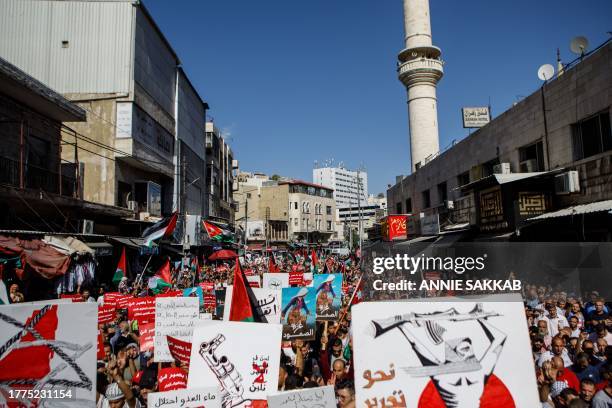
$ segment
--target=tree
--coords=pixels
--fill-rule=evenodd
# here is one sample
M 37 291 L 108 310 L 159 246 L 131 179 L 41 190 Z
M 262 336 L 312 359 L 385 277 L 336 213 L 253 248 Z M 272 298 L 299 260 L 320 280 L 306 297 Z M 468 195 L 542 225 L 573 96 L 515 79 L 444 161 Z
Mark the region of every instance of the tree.
M 280 180 L 281 176 L 277 174 L 274 174 L 271 176 L 271 180 L 278 181 Z

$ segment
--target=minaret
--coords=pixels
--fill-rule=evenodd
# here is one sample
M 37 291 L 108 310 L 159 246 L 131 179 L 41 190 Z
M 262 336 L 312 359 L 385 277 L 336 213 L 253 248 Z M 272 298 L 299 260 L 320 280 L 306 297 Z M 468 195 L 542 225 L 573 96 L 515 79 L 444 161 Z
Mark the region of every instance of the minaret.
M 441 53 L 440 49 L 432 45 L 429 5 L 429 0 L 404 0 L 405 48 L 398 55 L 399 64 L 398 69 L 399 80 L 407 87 L 408 101 L 412 171 L 425 164 L 426 159 L 434 157 L 439 151 L 437 112 L 436 85 L 443 75 L 442 62 L 440 58 Z

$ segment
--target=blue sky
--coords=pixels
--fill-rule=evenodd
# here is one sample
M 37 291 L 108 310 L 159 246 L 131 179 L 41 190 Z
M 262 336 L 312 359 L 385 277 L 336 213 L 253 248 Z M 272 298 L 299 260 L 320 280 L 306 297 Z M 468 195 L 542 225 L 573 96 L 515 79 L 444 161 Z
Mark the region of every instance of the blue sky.
M 395 64 L 397 54 L 403 47 L 403 0 L 201 0 L 145 0 L 146 5 L 178 54 L 192 82 L 211 107 L 209 114 L 218 126 L 226 132 L 242 169 L 311 180 L 313 162 L 333 159 L 355 169 L 363 163 L 368 172 L 370 193 L 384 192 L 398 174 L 407 174 L 410 168 L 406 99 L 405 90 L 396 77 Z M 468 134 L 462 127 L 460 111 L 462 106 L 486 105 L 490 97 L 494 117 L 508 109 L 514 101 L 535 91 L 540 83 L 535 72 L 542 63 L 555 63 L 557 46 L 565 63 L 574 58 L 569 49 L 569 41 L 576 35 L 585 35 L 594 47 L 606 40 L 612 30 L 612 2 L 608 0 L 573 1 L 569 0 L 539 1 L 431 0 L 433 43 L 442 49 L 442 57 L 445 61 L 445 75 L 438 87 L 438 108 L 441 148 Z

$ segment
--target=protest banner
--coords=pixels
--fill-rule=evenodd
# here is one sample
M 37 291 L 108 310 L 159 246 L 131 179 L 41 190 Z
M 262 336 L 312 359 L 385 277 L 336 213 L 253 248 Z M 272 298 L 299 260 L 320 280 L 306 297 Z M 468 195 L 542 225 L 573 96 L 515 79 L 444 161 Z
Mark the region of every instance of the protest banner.
M 277 389 L 280 362 L 281 324 L 257 324 L 242 322 L 224 322 L 212 321 L 196 327 L 193 332 L 193 344 L 191 352 L 188 383 L 188 388 L 219 385 L 222 405 L 236 407 L 251 403 L 251 399 L 265 400 L 266 396 Z
M 259 275 L 254 275 L 252 276 L 246 276 L 247 278 L 248 283 L 251 288 L 260 288 L 261 286 L 261 281 Z
M 177 290 L 169 290 L 163 293 L 157 294 L 156 297 L 158 298 L 177 297 L 182 297 L 183 295 L 183 290 L 179 290 L 181 289 Z
M 187 288 L 183 290 L 183 292 L 182 296 L 187 297 L 197 297 L 199 300 L 199 304 L 200 306 L 204 306 L 204 296 L 203 291 L 201 287 L 197 286 L 198 287 Z
M 167 340 L 168 348 L 174 360 L 178 361 L 182 364 L 189 364 L 189 361 L 191 353 L 191 344 L 189 341 L 185 341 L 175 338 L 171 336 L 167 336 Z
M 341 295 L 342 274 L 317 274 L 314 278 L 314 285 L 316 300 L 316 321 L 334 321 L 338 319 L 341 305 Z
M 97 341 L 97 351 L 96 356 L 97 360 L 103 360 L 105 356 L 104 347 L 104 340 L 102 331 L 101 330 L 98 332 Z
M 142 297 L 140 298 L 132 298 L 128 300 L 127 308 L 128 310 L 128 319 L 137 321 L 139 325 L 145 323 L 154 322 L 155 318 L 155 297 Z
M 106 306 L 111 306 L 116 307 L 118 297 L 124 296 L 121 293 L 117 292 L 108 292 L 103 294 L 103 304 Z
M 116 310 L 114 306 L 103 305 L 98 307 L 98 324 L 106 324 L 112 322 L 116 317 Z
M 202 289 L 205 292 L 209 292 L 214 290 L 215 288 L 214 282 L 208 281 L 203 281 L 205 282 L 200 282 L 199 285 Z
M 156 392 L 148 393 L 147 398 L 147 408 L 221 408 L 221 402 L 217 387 L 208 387 L 204 388 L 191 388 L 162 392 Z
M 280 323 L 281 311 L 281 291 L 279 290 L 260 288 L 251 288 L 257 300 L 258 305 L 254 312 L 264 317 L 268 323 Z M 223 318 L 224 321 L 229 321 L 230 311 L 229 305 L 231 305 L 233 292 L 233 286 L 228 286 L 226 289 L 226 293 L 225 304 L 229 306 L 224 309 Z
M 18 304 L 4 305 L 0 307 L 0 347 L 5 351 L 0 354 L 0 384 L 18 384 L 16 388 L 23 390 L 56 391 L 59 384 L 63 384 L 64 396 L 73 406 L 95 406 L 95 390 L 97 347 L 97 303 L 84 302 L 41 305 L 24 305 Z M 36 406 L 34 401 L 25 394 L 22 403 L 26 406 Z M 0 393 L 0 405 L 4 404 L 3 397 Z
M 490 295 L 473 300 L 454 298 L 431 298 L 424 302 L 371 302 L 357 304 L 352 310 L 356 400 L 356 406 L 402 406 L 419 408 L 445 406 L 540 407 L 529 337 L 525 323 L 524 308 L 520 296 Z
M 212 320 L 213 316 L 212 317 L 212 313 L 208 313 L 204 312 L 206 313 L 200 313 L 199 316 L 200 320 Z
M 139 324 L 138 328 L 139 330 L 139 334 L 140 352 L 145 352 L 154 350 L 154 345 L 155 323 L 153 322 L 143 324 Z
M 179 368 L 175 367 L 169 367 L 167 368 L 161 368 L 158 372 L 158 389 L 160 392 L 184 389 L 187 387 L 187 373 L 183 370 Z
M 337 408 L 334 386 L 329 385 L 321 387 L 295 390 L 275 394 L 267 396 L 268 408 Z
M 77 293 L 78 294 L 62 294 L 60 295 L 60 299 L 68 299 L 72 302 L 82 302 L 84 301 L 82 295 Z
M 289 275 L 288 280 L 289 285 L 294 286 L 301 286 L 303 283 L 304 273 L 300 271 L 292 271 L 287 275 Z
M 129 295 L 121 295 L 116 298 L 116 308 L 119 309 L 127 309 L 128 307 L 128 303 L 130 299 L 133 299 L 133 297 Z
M 188 297 L 176 297 L 161 298 L 157 297 L 155 308 L 156 312 L 155 319 L 154 354 L 154 362 L 169 362 L 174 361 L 169 351 L 166 336 L 171 336 L 184 341 L 190 341 L 194 326 L 197 324 L 199 317 L 199 299 Z
M 215 308 L 216 306 L 216 298 L 215 294 L 210 293 L 208 294 L 204 294 L 204 307 L 207 308 Z
M 283 288 L 290 287 L 289 280 L 289 273 L 263 273 L 263 283 L 262 287 L 269 289 L 275 289 L 279 290 Z
M 282 289 L 282 310 L 281 321 L 283 325 L 283 340 L 303 339 L 304 340 L 313 340 L 315 336 L 316 300 L 314 288 L 304 287 L 291 287 Z

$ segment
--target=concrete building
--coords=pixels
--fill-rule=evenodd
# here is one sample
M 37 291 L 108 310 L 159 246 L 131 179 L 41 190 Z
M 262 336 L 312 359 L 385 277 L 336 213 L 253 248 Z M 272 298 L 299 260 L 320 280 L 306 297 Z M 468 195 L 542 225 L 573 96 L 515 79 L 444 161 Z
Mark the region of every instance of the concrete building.
M 341 223 L 345 225 L 345 230 L 349 228 L 353 230 L 352 234 L 358 234 L 360 220 L 361 222 L 361 230 L 362 238 L 365 239 L 369 238 L 367 232 L 376 222 L 387 214 L 386 198 L 382 193 L 379 196 L 369 195 L 366 202 L 360 207 L 353 207 L 337 208 L 338 218 Z
M 248 245 L 255 249 L 259 248 L 267 241 L 270 246 L 286 246 L 291 243 L 299 242 L 306 243 L 325 243 L 336 237 L 335 215 L 336 211 L 331 189 L 311 183 L 283 178 L 279 180 L 273 180 L 261 173 L 239 173 L 238 178 L 238 189 L 234 194 L 238 207 L 236 214 L 236 223 L 247 233 Z M 264 235 L 255 233 L 262 230 Z
M 234 156 L 231 148 L 227 143 L 220 131 L 212 122 L 207 122 L 205 135 L 207 176 L 206 180 L 207 194 L 207 199 L 209 210 L 208 217 L 213 219 L 233 225 L 235 221 L 235 205 L 233 197 L 233 192 L 237 185 L 235 181 L 234 173 L 238 171 L 238 161 L 234 159 Z
M 412 213 L 439 217 L 439 228 L 463 226 L 484 234 L 513 234 L 521 239 L 580 240 L 610 240 L 612 227 L 612 140 L 610 110 L 612 101 L 612 40 L 566 66 L 564 72 L 502 114 L 408 176 L 400 176 L 387 193 L 390 214 Z
M 93 232 L 84 227 L 83 220 L 96 221 L 99 233 L 116 233 L 112 226 L 120 219 L 130 215 L 129 210 L 83 201 L 80 163 L 63 161 L 61 149 L 74 150 L 76 146 L 67 144 L 64 139 L 71 132 L 61 122 L 84 122 L 87 115 L 85 111 L 39 81 L 0 57 L 0 206 L 3 210 L 0 214 L 0 230 L 23 230 L 68 233 Z
M 411 167 L 413 171 L 425 164 L 436 156 L 439 151 L 436 86 L 443 74 L 443 63 L 440 57 L 441 53 L 440 49 L 432 45 L 431 25 L 429 7 L 429 0 L 404 0 L 405 47 L 398 55 L 398 66 L 397 70 L 400 81 L 404 84 L 407 89 L 409 117 L 411 162 Z
M 205 116 L 208 107 L 189 81 L 175 52 L 142 3 L 130 0 L 70 0 L 64 1 L 38 0 L 7 0 L 0 3 L 0 54 L 25 71 L 38 78 L 87 111 L 87 122 L 68 123 L 75 132 L 65 137 L 65 141 L 78 145 L 78 159 L 82 167 L 84 200 L 131 209 L 143 219 L 159 217 L 184 208 L 189 215 L 202 216 L 207 214 L 205 191 L 206 169 L 203 137 Z M 76 161 L 73 149 L 64 149 L 62 159 Z
M 333 190 L 333 195 L 337 208 L 357 207 L 360 204 L 365 205 L 368 195 L 367 171 L 355 171 L 349 170 L 343 167 L 322 167 L 313 169 L 313 182 L 329 188 Z

